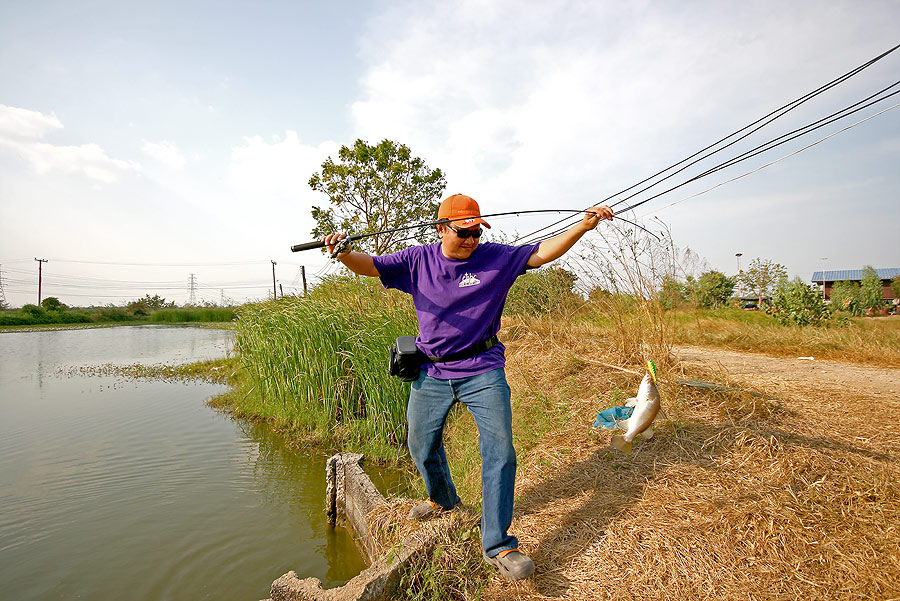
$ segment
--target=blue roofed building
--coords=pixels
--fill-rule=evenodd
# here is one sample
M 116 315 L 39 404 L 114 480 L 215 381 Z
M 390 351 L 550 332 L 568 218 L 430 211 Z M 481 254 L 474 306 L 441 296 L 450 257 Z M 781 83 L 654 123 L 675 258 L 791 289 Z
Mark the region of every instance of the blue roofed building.
M 854 269 L 852 270 L 835 270 L 817 271 L 812 274 L 811 281 L 820 286 L 824 284 L 825 297 L 827 300 L 831 296 L 830 292 L 835 282 L 848 281 L 852 281 L 861 282 L 863 275 L 863 269 Z M 881 268 L 883 269 L 876 269 L 877 276 L 882 280 L 883 299 L 895 299 L 896 297 L 890 284 L 893 278 L 900 276 L 900 268 Z

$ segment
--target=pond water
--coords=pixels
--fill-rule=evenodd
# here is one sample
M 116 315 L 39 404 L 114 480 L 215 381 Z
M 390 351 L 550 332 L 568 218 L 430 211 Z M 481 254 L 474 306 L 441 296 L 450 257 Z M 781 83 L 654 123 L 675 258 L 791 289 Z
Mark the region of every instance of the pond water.
M 230 331 L 172 326 L 124 326 L 112 328 L 0 333 L 0 581 L 4 597 L 18 601 L 79 598 L 95 600 L 235 599 L 241 601 L 267 599 L 271 582 L 289 570 L 320 578 L 326 587 L 339 585 L 366 567 L 347 531 L 326 526 L 324 510 L 324 457 L 311 457 L 290 451 L 279 437 L 262 427 L 232 419 L 206 406 L 203 401 L 225 390 L 213 384 L 128 380 L 116 377 L 78 374 L 78 366 L 180 363 L 225 356 L 231 343 Z

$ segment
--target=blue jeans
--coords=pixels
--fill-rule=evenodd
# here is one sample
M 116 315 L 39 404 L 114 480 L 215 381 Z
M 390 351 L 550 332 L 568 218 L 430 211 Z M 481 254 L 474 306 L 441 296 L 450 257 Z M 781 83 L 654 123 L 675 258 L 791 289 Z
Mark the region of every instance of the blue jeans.
M 423 369 L 417 381 L 412 383 L 407 413 L 409 427 L 408 442 L 409 450 L 424 481 L 430 499 L 445 508 L 452 508 L 459 500 L 449 469 L 443 443 L 443 429 L 450 409 L 456 401 L 464 404 L 473 416 L 479 432 L 479 446 L 482 462 L 482 518 L 481 523 L 482 545 L 486 554 L 492 557 L 504 550 L 517 548 L 518 540 L 507 532 L 512 519 L 516 465 L 516 458 L 512 440 L 512 423 L 509 388 L 503 368 L 477 375 L 458 379 L 444 380 L 428 377 Z

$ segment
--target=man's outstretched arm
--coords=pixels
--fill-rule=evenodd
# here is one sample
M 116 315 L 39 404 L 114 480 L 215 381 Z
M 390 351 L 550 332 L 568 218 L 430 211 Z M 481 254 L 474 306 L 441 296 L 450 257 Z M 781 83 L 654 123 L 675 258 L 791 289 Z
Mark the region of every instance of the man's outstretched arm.
M 592 207 L 586 211 L 582 221 L 560 234 L 541 242 L 537 250 L 532 254 L 527 263 L 528 267 L 538 267 L 557 259 L 566 253 L 588 231 L 595 229 L 602 219 L 612 220 L 614 213 L 610 207 L 604 205 Z

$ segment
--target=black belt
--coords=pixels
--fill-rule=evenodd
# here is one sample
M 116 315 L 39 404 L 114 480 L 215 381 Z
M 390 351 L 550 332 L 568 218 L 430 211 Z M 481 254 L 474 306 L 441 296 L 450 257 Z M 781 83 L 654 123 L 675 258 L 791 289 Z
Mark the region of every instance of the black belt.
M 470 347 L 464 350 L 439 357 L 426 356 L 427 360 L 431 362 L 447 362 L 456 361 L 469 358 L 474 357 L 496 346 L 499 342 L 497 335 L 493 336 Z

